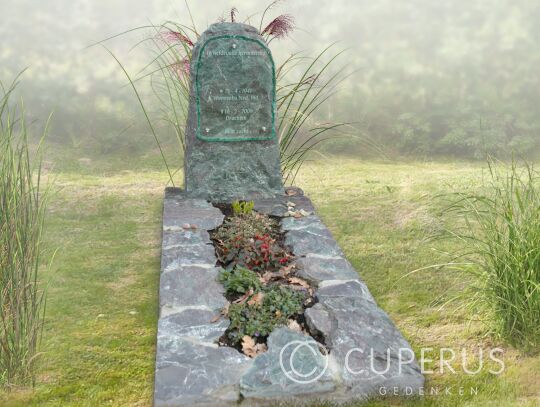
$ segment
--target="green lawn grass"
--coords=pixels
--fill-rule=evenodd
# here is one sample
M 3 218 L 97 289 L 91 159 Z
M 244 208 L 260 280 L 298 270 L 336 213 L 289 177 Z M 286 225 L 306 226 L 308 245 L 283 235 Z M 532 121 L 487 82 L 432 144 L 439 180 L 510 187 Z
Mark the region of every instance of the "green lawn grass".
M 167 173 L 151 169 L 96 175 L 97 171 L 65 171 L 56 174 L 56 191 L 51 201 L 46 228 L 46 245 L 50 253 L 58 248 L 52 269 L 44 278 L 48 283 L 48 299 L 40 371 L 36 389 L 18 389 L 0 394 L 0 404 L 8 406 L 147 406 L 151 405 L 157 313 L 160 245 L 161 207 Z M 433 241 L 428 238 L 452 220 L 439 217 L 440 204 L 436 195 L 458 189 L 475 188 L 482 174 L 481 165 L 461 163 L 422 163 L 394 164 L 339 159 L 307 164 L 296 181 L 312 199 L 320 214 L 379 303 L 390 315 L 416 350 L 425 347 L 434 347 L 433 355 L 441 348 L 468 349 L 471 355 L 498 346 L 505 350 L 506 371 L 500 377 L 485 373 L 471 377 L 459 370 L 429 376 L 425 389 L 440 388 L 440 394 L 407 401 L 392 399 L 369 402 L 370 406 L 494 406 L 540 405 L 540 357 L 524 355 L 488 337 L 479 322 L 471 322 L 462 300 L 440 309 L 446 301 L 462 293 L 467 284 L 467 278 L 449 270 L 422 271 L 408 275 L 409 271 L 449 260 L 445 252 L 454 252 L 459 248 L 449 241 Z M 479 394 L 469 395 L 473 387 Z M 451 394 L 444 394 L 449 386 Z

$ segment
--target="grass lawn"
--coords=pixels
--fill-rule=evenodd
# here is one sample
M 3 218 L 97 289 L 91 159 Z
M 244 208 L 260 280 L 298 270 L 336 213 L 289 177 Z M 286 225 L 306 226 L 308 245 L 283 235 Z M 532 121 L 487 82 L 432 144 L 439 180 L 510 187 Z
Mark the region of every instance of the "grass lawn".
M 45 237 L 48 251 L 58 250 L 52 268 L 44 278 L 48 281 L 48 297 L 41 369 L 35 389 L 19 389 L 0 395 L 0 404 L 6 406 L 44 405 L 49 406 L 151 406 L 157 313 L 162 196 L 167 174 L 152 169 L 97 175 L 95 171 L 66 171 L 56 174 L 56 192 L 50 204 Z M 387 311 L 416 350 L 428 347 L 435 348 L 429 355 L 436 356 L 440 348 L 467 349 L 472 360 L 482 347 L 485 351 L 498 346 L 504 349 L 505 372 L 498 377 L 490 374 L 466 375 L 456 362 L 456 372 L 429 375 L 425 390 L 439 389 L 439 395 L 406 401 L 391 399 L 370 402 L 374 406 L 400 405 L 429 406 L 491 406 L 540 406 L 540 356 L 527 356 L 487 337 L 480 322 L 471 322 L 461 299 L 441 309 L 446 301 L 463 293 L 468 279 L 450 270 L 433 270 L 407 274 L 423 266 L 445 262 L 450 258 L 444 253 L 456 251 L 455 243 L 428 239 L 450 221 L 439 216 L 438 194 L 458 189 L 475 188 L 482 174 L 481 166 L 461 163 L 443 164 L 437 163 L 390 164 L 339 159 L 307 164 L 296 181 L 314 201 L 320 215 L 329 227 L 383 309 Z

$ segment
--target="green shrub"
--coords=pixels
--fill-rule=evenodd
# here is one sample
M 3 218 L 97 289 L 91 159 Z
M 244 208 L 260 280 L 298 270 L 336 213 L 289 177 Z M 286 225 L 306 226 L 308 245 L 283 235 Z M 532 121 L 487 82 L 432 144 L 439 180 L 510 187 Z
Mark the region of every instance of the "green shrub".
M 305 294 L 283 285 L 278 285 L 272 287 L 266 291 L 263 304 L 266 307 L 272 312 L 277 312 L 288 317 L 302 312 L 302 304 L 305 299 Z
M 234 344 L 238 344 L 242 339 L 246 335 L 253 337 L 264 337 L 269 335 L 277 325 L 285 323 L 286 319 L 282 317 L 277 316 L 266 308 L 261 306 L 244 304 L 233 304 L 229 307 L 228 316 L 231 322 L 228 331 L 227 336 Z
M 231 322 L 227 335 L 233 343 L 238 344 L 242 339 L 246 335 L 253 337 L 267 337 L 278 325 L 286 325 L 289 319 L 302 312 L 305 298 L 304 294 L 285 286 L 279 285 L 264 290 L 264 297 L 260 303 L 250 303 L 249 301 L 239 304 L 231 304 L 228 313 L 228 317 Z
M 539 349 L 540 343 L 540 177 L 527 163 L 522 169 L 513 163 L 509 170 L 502 172 L 490 160 L 488 181 L 484 185 L 483 192 L 476 194 L 459 193 L 457 201 L 449 208 L 463 216 L 465 227 L 452 233 L 466 244 L 466 266 L 461 268 L 474 276 L 473 294 L 469 297 L 472 309 L 485 311 L 492 329 L 511 343 L 529 350 Z
M 251 289 L 256 292 L 262 287 L 258 276 L 255 272 L 243 267 L 236 267 L 231 270 L 223 270 L 219 276 L 219 280 L 223 285 L 228 296 L 247 293 Z
M 252 213 L 254 206 L 254 202 L 252 201 L 244 202 L 246 201 L 234 201 L 232 204 L 232 208 L 234 216 L 244 215 L 248 215 Z

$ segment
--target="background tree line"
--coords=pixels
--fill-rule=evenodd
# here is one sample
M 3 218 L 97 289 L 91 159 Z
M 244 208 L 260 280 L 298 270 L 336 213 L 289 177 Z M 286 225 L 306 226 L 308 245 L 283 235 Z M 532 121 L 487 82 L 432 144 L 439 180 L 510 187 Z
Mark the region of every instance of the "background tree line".
M 479 158 L 488 153 L 507 157 L 511 152 L 536 157 L 540 149 L 540 24 L 540 3 L 533 0 L 454 1 L 450 2 L 381 0 L 377 2 L 336 0 L 332 5 L 307 0 L 286 2 L 278 11 L 295 15 L 298 29 L 291 39 L 271 44 L 277 60 L 297 50 L 315 51 L 335 41 L 343 48 L 350 48 L 341 61 L 355 73 L 346 79 L 331 103 L 319 113 L 318 120 L 353 122 L 356 135 L 369 138 L 390 155 Z M 76 149 L 82 155 L 104 155 L 119 152 L 144 153 L 153 145 L 134 99 L 115 63 L 99 48 L 84 49 L 88 45 L 128 29 L 169 18 L 188 19 L 184 4 L 158 0 L 117 0 L 101 4 L 87 0 L 54 0 L 41 4 L 25 0 L 4 0 L 0 6 L 4 21 L 0 28 L 0 76 L 7 82 L 21 69 L 29 67 L 21 88 L 30 116 L 44 120 L 51 109 L 56 110 L 50 140 L 60 146 Z M 202 2 L 190 4 L 198 26 L 206 27 L 234 4 L 240 11 L 239 21 L 264 8 L 268 2 L 222 1 L 213 4 Z M 123 61 L 130 61 L 134 72 L 146 64 L 151 56 L 140 51 L 130 52 L 130 47 L 145 37 L 143 32 L 134 32 L 131 43 L 125 36 L 110 45 Z M 326 150 L 334 153 L 369 154 L 364 144 L 340 138 L 327 144 Z M 161 131 L 165 141 L 174 137 L 164 126 Z

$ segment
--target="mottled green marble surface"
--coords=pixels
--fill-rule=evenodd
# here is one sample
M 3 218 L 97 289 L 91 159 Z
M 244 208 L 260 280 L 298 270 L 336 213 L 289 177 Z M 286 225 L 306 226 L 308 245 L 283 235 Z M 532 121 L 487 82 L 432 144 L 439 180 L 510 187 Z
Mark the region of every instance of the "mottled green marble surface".
M 248 37 L 231 34 L 226 34 L 210 38 L 202 46 L 195 64 L 195 86 L 197 110 L 197 138 L 207 141 L 226 141 L 235 142 L 255 140 L 268 140 L 275 137 L 274 117 L 275 97 L 275 70 L 269 50 L 262 41 Z
M 275 109 L 275 73 L 270 51 L 256 29 L 248 25 L 235 23 L 220 23 L 211 25 L 201 36 L 193 51 L 191 71 L 191 84 L 190 106 L 186 133 L 185 186 L 188 196 L 207 199 L 216 202 L 271 197 L 282 193 L 279 148 L 274 124 L 277 119 Z

